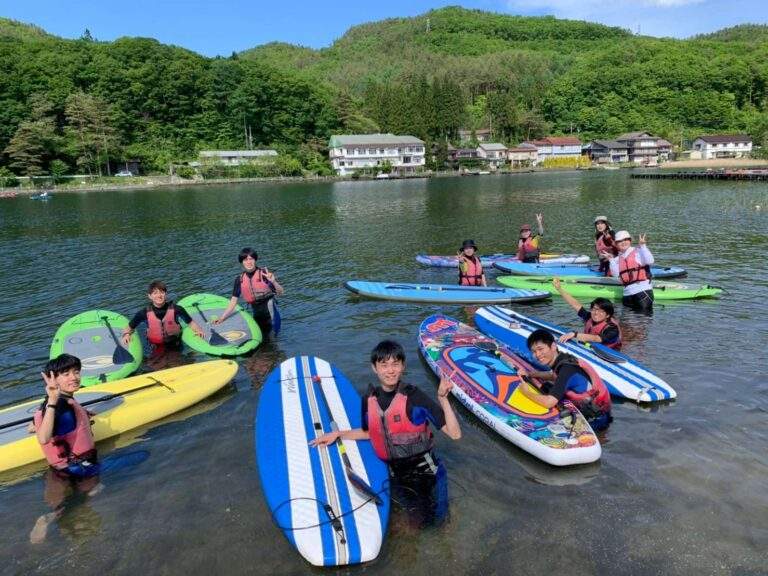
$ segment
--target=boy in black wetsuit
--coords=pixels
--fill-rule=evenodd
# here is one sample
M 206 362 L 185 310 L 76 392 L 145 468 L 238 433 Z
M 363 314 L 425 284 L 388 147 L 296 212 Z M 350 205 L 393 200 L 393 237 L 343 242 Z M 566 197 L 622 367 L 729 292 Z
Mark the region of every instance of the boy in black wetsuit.
M 164 282 L 157 280 L 151 283 L 148 288 L 147 296 L 151 304 L 136 313 L 129 323 L 128 327 L 123 330 L 122 341 L 125 346 L 129 345 L 131 335 L 137 327 L 143 323 L 147 323 L 147 340 L 157 347 L 176 347 L 180 345 L 182 328 L 180 321 L 186 323 L 199 337 L 204 337 L 203 329 L 195 322 L 184 308 L 167 299 L 167 287 Z
M 379 343 L 371 352 L 371 366 L 379 381 L 379 386 L 371 386 L 362 401 L 362 428 L 327 433 L 312 442 L 313 446 L 332 444 L 339 437 L 352 440 L 370 439 L 377 455 L 388 463 L 395 488 L 399 488 L 402 495 L 422 517 L 420 524 L 433 524 L 444 519 L 447 514 L 447 475 L 444 467 L 434 452 L 431 425 L 456 441 L 462 436 L 460 426 L 448 399 L 448 395 L 453 385 L 448 378 L 441 379 L 436 402 L 415 386 L 400 381 L 405 369 L 405 352 L 400 344 L 389 339 Z

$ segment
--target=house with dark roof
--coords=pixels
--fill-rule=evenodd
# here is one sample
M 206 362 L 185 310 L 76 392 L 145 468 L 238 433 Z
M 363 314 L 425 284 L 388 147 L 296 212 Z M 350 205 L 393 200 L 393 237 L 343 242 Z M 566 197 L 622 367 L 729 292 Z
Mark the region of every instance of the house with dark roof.
M 629 162 L 628 147 L 626 144 L 613 140 L 593 140 L 582 148 L 583 154 L 589 157 L 592 162 L 599 164 L 624 163 Z
M 518 146 L 509 148 L 507 151 L 507 158 L 512 167 L 520 167 L 533 166 L 538 163 L 538 151 L 537 147 L 531 144 L 527 144 L 523 143 Z
M 614 140 L 627 145 L 629 161 L 639 165 L 657 165 L 659 162 L 659 148 L 658 143 L 659 137 L 653 135 L 648 132 L 642 131 L 638 131 L 619 135 Z
M 697 152 L 702 159 L 721 158 L 739 158 L 751 153 L 752 149 L 752 140 L 750 136 L 741 134 L 735 135 L 707 135 L 696 138 L 693 142 L 692 153 Z

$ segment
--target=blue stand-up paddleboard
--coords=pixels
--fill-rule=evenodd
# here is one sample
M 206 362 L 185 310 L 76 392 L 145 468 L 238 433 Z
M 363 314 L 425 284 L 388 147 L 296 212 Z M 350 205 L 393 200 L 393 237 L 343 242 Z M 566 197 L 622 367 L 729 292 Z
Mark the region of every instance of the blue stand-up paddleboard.
M 433 267 L 457 268 L 458 264 L 458 255 L 430 255 L 421 253 L 416 256 L 416 261 L 423 265 Z M 541 259 L 541 264 L 587 264 L 589 261 L 589 257 L 585 255 L 566 254 L 549 256 Z M 488 255 L 479 255 L 481 263 L 484 267 L 489 267 L 493 266 L 495 262 L 507 261 L 514 262 L 520 262 L 515 253 L 497 253 Z
M 349 290 L 359 295 L 378 299 L 413 302 L 455 304 L 499 304 L 540 301 L 551 297 L 550 292 L 499 287 L 467 286 L 439 284 L 393 283 L 358 281 L 347 281 L 344 286 Z
M 269 374 L 261 393 L 256 418 L 256 456 L 263 491 L 274 520 L 290 542 L 307 561 L 318 566 L 335 566 L 367 562 L 377 557 L 385 537 L 390 509 L 388 467 L 375 454 L 369 441 L 341 441 L 326 447 L 310 447 L 309 441 L 335 429 L 347 430 L 361 427 L 361 397 L 338 369 L 322 359 L 302 355 L 284 361 Z
M 536 276 L 540 275 L 551 276 L 606 276 L 600 272 L 598 266 L 584 266 L 564 264 L 525 263 L 508 261 L 497 261 L 492 265 L 497 269 L 510 274 L 529 276 Z M 672 278 L 686 276 L 687 272 L 684 268 L 678 267 L 667 267 L 651 266 L 651 273 L 654 278 Z
M 574 405 L 568 399 L 551 409 L 535 403 L 522 394 L 520 387 L 529 386 L 518 374 L 518 369 L 533 370 L 530 364 L 501 345 L 467 325 L 447 316 L 433 315 L 423 321 L 419 330 L 419 348 L 436 375 L 449 377 L 453 383 L 452 393 L 479 419 L 503 437 L 525 451 L 554 466 L 592 463 L 601 457 L 601 446 L 591 427 Z
M 676 392 L 669 384 L 642 365 L 628 356 L 597 343 L 586 344 L 573 340 L 563 343 L 558 343 L 558 349 L 589 363 L 606 385 L 612 395 L 625 398 L 640 403 L 676 399 Z M 545 329 L 551 332 L 556 339 L 569 330 L 520 314 L 508 309 L 495 306 L 479 308 L 475 314 L 475 323 L 482 332 L 505 343 L 516 353 L 535 365 L 539 370 L 544 369 L 532 356 L 527 347 L 527 338 L 535 329 Z

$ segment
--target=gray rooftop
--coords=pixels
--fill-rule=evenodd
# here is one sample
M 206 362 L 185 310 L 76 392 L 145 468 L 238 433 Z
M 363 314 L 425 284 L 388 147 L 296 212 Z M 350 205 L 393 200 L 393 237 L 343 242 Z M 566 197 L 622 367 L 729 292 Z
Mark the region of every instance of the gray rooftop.
M 329 147 L 334 148 L 342 146 L 355 146 L 384 145 L 424 145 L 423 141 L 413 136 L 405 135 L 381 134 L 365 134 L 363 135 L 334 135 L 330 137 Z
M 604 148 L 613 149 L 628 149 L 627 144 L 623 143 L 613 140 L 594 140 L 593 143 L 598 145 Z
M 199 156 L 202 157 L 255 157 L 274 156 L 278 156 L 278 153 L 274 150 L 269 149 L 265 150 L 212 150 L 200 151 Z
M 481 148 L 488 151 L 500 151 L 507 150 L 507 147 L 505 145 L 498 143 L 482 143 L 478 146 Z

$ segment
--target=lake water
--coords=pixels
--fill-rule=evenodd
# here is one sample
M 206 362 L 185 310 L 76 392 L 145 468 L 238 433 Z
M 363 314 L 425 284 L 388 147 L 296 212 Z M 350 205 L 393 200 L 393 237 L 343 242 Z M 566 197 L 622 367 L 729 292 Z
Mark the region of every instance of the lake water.
M 648 408 L 617 401 L 599 464 L 561 470 L 539 463 L 485 428 L 467 411 L 457 408 L 464 435 L 458 443 L 439 437 L 437 449 L 449 469 L 452 502 L 449 522 L 439 528 L 413 529 L 404 511 L 394 508 L 387 540 L 377 562 L 338 571 L 345 574 L 552 574 L 768 574 L 768 388 L 765 347 L 768 342 L 768 187 L 760 183 L 631 180 L 625 172 L 548 173 L 427 180 L 245 185 L 57 195 L 46 204 L 23 197 L 0 200 L 0 404 L 41 393 L 40 373 L 55 329 L 70 316 L 96 306 L 130 314 L 144 305 L 146 286 L 153 278 L 165 279 L 174 298 L 200 291 L 228 294 L 239 266 L 235 257 L 242 246 L 253 246 L 284 286 L 282 334 L 240 362 L 234 385 L 190 410 L 101 446 L 102 455 L 140 449 L 149 451 L 150 459 L 135 467 L 103 478 L 104 489 L 94 497 L 72 497 L 41 543 L 29 543 L 37 518 L 49 512 L 42 466 L 0 476 L 0 574 L 48 573 L 55 568 L 83 574 L 279 574 L 334 573 L 311 568 L 288 544 L 269 516 L 255 470 L 253 420 L 263 378 L 281 359 L 311 353 L 333 362 L 363 391 L 372 378 L 367 356 L 379 339 L 393 336 L 405 345 L 408 356 L 407 380 L 434 395 L 437 383 L 420 358 L 415 339 L 420 320 L 437 310 L 470 321 L 472 309 L 456 306 L 439 307 L 358 299 L 341 286 L 348 279 L 454 283 L 455 271 L 422 268 L 413 261 L 417 252 L 454 253 L 465 238 L 473 238 L 484 252 L 512 250 L 520 222 L 535 224 L 535 212 L 544 213 L 545 250 L 592 254 L 592 219 L 606 213 L 616 228 L 645 233 L 658 263 L 688 268 L 688 282 L 717 284 L 727 290 L 721 300 L 658 305 L 652 318 L 620 310 L 628 353 L 654 369 L 678 391 L 677 401 Z M 519 311 L 577 328 L 575 315 L 561 299 L 519 307 Z M 186 350 L 153 365 L 154 369 L 207 359 Z

